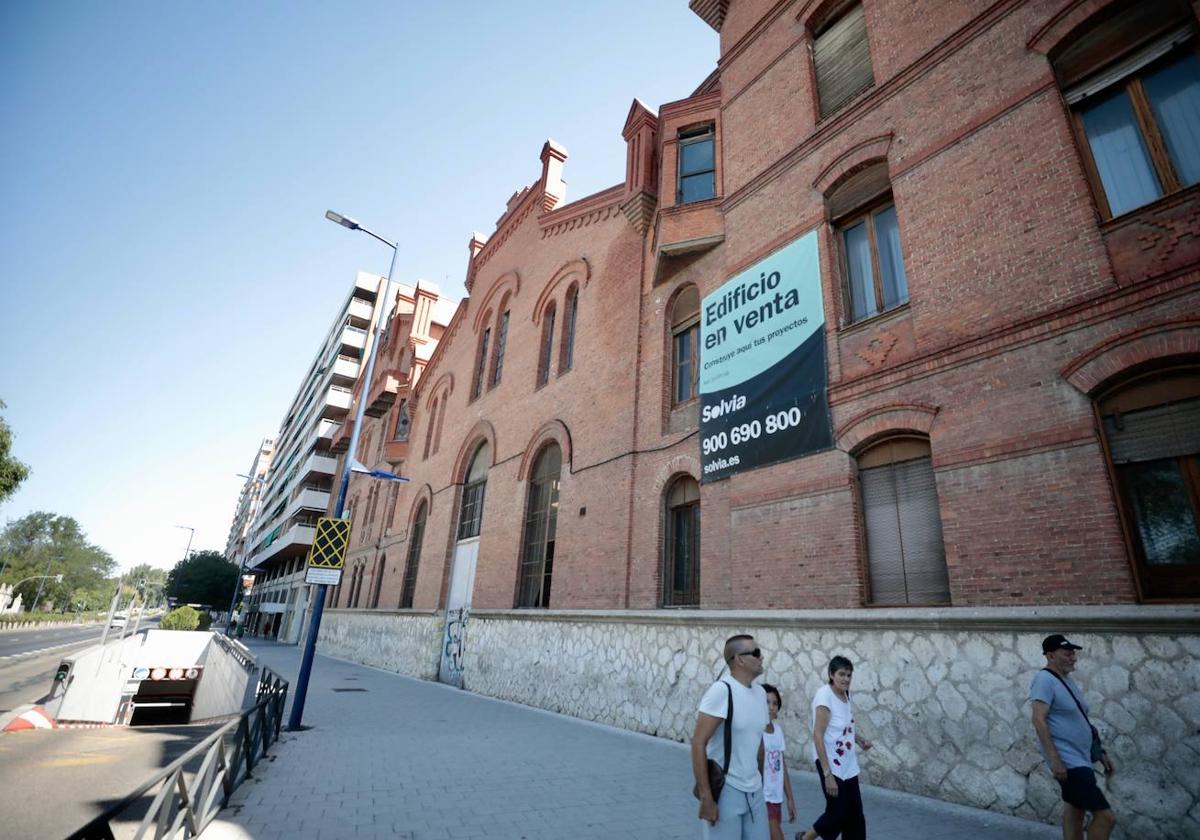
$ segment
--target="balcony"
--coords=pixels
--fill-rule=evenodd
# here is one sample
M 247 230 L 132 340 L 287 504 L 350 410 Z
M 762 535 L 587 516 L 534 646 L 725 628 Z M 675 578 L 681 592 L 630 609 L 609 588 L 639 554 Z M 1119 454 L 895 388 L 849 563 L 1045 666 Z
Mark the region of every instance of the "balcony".
M 330 420 L 321 420 L 318 427 L 309 442 L 310 448 L 314 448 L 317 450 L 328 450 L 334 439 L 340 426 L 336 421 Z
M 358 377 L 360 369 L 360 361 L 353 355 L 338 355 L 332 367 L 331 373 L 333 384 L 352 386 Z
M 336 469 L 337 463 L 335 458 L 313 452 L 306 460 L 298 472 L 301 481 L 308 481 L 316 477 L 325 476 L 334 476 Z
M 352 297 L 348 309 L 348 314 L 353 322 L 357 322 L 364 326 L 371 322 L 374 307 L 372 303 L 356 297 Z
M 399 370 L 393 369 L 382 372 L 376 377 L 364 413 L 372 417 L 381 417 L 393 406 L 403 381 L 403 375 Z
M 321 409 L 321 419 L 329 419 L 343 416 L 350 406 L 352 401 L 352 391 L 348 388 L 336 385 L 331 385 L 324 398 L 324 403 Z
M 349 325 L 343 327 L 340 339 L 339 355 L 357 355 L 362 351 L 366 344 L 366 330 Z
M 287 506 L 285 510 L 285 518 L 289 518 L 301 510 L 316 510 L 324 513 L 328 508 L 330 500 L 330 492 L 311 486 L 305 486 Z
M 247 569 L 255 569 L 274 559 L 292 558 L 306 554 L 311 546 L 315 535 L 315 526 L 303 524 L 296 524 L 284 532 L 276 539 L 252 556 L 247 564 Z

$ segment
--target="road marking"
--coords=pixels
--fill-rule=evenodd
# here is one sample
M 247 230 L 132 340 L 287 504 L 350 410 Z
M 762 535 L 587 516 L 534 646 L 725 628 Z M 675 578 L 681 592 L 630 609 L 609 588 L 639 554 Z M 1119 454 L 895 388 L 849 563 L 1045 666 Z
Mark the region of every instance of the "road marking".
M 25 658 L 29 658 L 52 651 L 92 641 L 100 637 L 94 637 L 92 638 L 79 639 L 65 643 L 36 650 L 23 652 L 4 656 L 0 656 L 0 661 L 16 660 Z

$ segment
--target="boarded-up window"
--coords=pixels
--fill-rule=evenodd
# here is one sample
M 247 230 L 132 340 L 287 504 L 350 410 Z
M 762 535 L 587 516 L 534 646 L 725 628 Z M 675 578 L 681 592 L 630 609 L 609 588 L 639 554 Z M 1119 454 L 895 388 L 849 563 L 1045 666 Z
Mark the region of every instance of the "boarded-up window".
M 861 3 L 857 4 L 825 25 L 814 34 L 813 55 L 820 107 L 820 114 L 823 118 L 833 113 L 857 94 L 874 83 L 867 37 L 865 17 Z
M 950 604 L 950 595 L 937 493 L 928 441 L 914 438 L 894 438 L 877 445 L 860 456 L 858 462 L 868 556 L 870 603 L 878 605 L 919 605 Z
M 1130 384 L 1100 400 L 1101 417 L 1135 565 L 1143 595 L 1152 598 L 1194 598 L 1200 596 L 1200 374 L 1188 371 L 1149 377 Z

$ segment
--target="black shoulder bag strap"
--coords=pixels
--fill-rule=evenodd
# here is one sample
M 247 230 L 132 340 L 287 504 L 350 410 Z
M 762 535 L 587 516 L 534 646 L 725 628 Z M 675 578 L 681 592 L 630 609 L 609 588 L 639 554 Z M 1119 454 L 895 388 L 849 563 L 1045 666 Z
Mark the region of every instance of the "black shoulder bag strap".
M 728 711 L 724 729 L 724 756 L 723 773 L 727 775 L 731 758 L 731 743 L 732 735 L 731 731 L 733 716 L 733 706 L 732 689 L 730 684 L 725 682 L 728 694 Z
M 1081 703 L 1071 689 L 1069 685 L 1061 675 L 1049 668 L 1045 668 L 1041 670 L 1050 673 L 1059 680 L 1075 702 L 1079 710 L 1084 717 L 1089 726 L 1092 726 L 1089 718 Z

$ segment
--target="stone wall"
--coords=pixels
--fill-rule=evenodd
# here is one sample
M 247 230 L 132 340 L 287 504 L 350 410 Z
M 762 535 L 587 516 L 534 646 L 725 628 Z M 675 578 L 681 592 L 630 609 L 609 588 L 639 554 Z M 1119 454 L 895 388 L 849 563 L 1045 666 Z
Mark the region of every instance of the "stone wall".
M 722 670 L 721 647 L 728 635 L 752 632 L 766 654 L 764 680 L 778 686 L 785 698 L 781 722 L 788 739 L 788 762 L 803 771 L 811 767 L 808 750 L 809 703 L 833 654 L 847 655 L 857 666 L 852 690 L 859 726 L 877 745 L 864 759 L 863 779 L 868 783 L 1053 823 L 1060 819 L 1058 790 L 1037 751 L 1026 698 L 1031 676 L 1044 664 L 1039 641 L 1050 632 L 1063 632 L 1082 646 L 1077 674 L 1119 773 L 1102 784 L 1120 819 L 1115 837 L 1200 838 L 1200 607 L 1137 607 L 730 612 L 700 611 L 474 611 L 466 633 L 464 684 L 471 691 L 679 741 L 690 739 L 699 696 Z M 321 631 L 321 652 L 427 679 L 436 678 L 443 619 L 430 613 L 329 610 Z
M 351 660 L 364 664 L 426 680 L 435 680 L 437 676 L 443 620 L 439 614 L 418 611 L 346 610 L 324 610 L 317 646 L 321 653 Z

